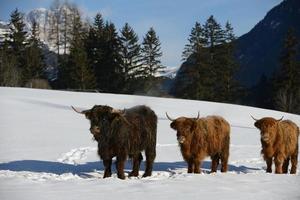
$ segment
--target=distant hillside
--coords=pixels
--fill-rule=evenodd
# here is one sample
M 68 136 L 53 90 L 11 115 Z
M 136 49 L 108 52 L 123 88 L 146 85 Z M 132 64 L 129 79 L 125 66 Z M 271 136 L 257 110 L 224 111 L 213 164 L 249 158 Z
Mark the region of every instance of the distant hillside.
M 243 86 L 250 87 L 256 85 L 262 75 L 264 74 L 269 78 L 279 65 L 279 58 L 283 43 L 283 41 L 289 28 L 293 28 L 299 40 L 300 38 L 300 0 L 286 0 L 281 3 L 269 11 L 263 20 L 260 21 L 251 31 L 237 39 L 236 53 L 236 57 L 240 65 L 240 68 L 237 74 L 238 79 Z M 173 94 L 177 93 L 180 97 L 184 93 L 183 89 L 192 82 L 191 76 L 195 71 L 195 65 L 192 56 L 183 63 L 177 73 L 172 87 L 170 93 Z M 181 91 L 180 95 L 177 91 Z
M 293 28 L 299 40 L 300 38 L 300 0 L 286 0 L 281 3 L 269 11 L 265 17 L 249 32 L 238 39 L 237 44 L 237 58 L 240 64 L 240 69 L 237 76 L 242 84 L 249 87 L 255 85 L 264 73 L 269 78 L 279 65 L 278 61 L 282 47 L 284 39 L 289 28 Z

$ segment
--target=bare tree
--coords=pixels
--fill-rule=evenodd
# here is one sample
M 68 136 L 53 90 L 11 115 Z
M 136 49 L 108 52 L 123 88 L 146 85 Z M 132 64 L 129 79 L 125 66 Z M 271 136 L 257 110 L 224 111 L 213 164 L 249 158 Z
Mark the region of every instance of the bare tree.
M 277 94 L 275 100 L 276 107 L 280 110 L 286 112 L 295 113 L 299 113 L 300 111 L 300 91 L 299 89 L 297 93 L 292 93 L 287 90 L 287 89 L 280 89 Z
M 72 4 L 67 1 L 62 2 L 59 0 L 55 0 L 52 5 L 50 9 L 50 13 L 48 18 L 50 30 L 49 33 L 49 39 L 51 43 L 55 46 L 57 54 L 63 54 L 65 55 L 69 53 L 70 41 L 71 41 L 72 23 L 74 17 L 79 11 L 76 5 Z

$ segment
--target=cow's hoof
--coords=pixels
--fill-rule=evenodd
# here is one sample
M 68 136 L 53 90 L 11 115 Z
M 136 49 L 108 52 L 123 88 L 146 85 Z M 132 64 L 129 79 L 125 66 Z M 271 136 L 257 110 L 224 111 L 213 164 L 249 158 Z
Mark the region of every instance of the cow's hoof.
M 125 179 L 125 175 L 118 175 L 118 178 L 124 180 Z
M 138 177 L 139 175 L 139 173 L 137 172 L 131 171 L 133 172 L 129 173 L 129 177 Z
M 150 174 L 152 173 L 144 173 L 142 177 L 144 178 L 152 175 Z
M 103 178 L 107 178 L 111 177 L 111 173 L 105 173 L 103 177 Z

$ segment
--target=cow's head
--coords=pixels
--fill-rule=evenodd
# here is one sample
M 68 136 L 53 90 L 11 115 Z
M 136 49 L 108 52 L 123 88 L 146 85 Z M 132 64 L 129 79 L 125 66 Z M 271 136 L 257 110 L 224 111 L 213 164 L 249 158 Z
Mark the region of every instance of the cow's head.
M 72 107 L 77 113 L 84 114 L 86 118 L 90 121 L 90 131 L 93 135 L 96 140 L 98 141 L 101 135 L 106 134 L 109 132 L 110 126 L 111 121 L 118 115 L 120 115 L 121 111 L 120 110 L 116 110 L 109 106 L 97 105 L 95 105 L 92 109 L 81 111 L 79 111 L 73 107 Z
M 172 121 L 170 125 L 171 128 L 177 131 L 177 140 L 180 144 L 184 144 L 187 140 L 188 138 L 192 136 L 193 129 L 195 129 L 195 124 L 199 117 L 199 112 L 197 118 L 194 118 L 180 117 L 176 119 L 171 119 L 173 118 L 169 117 L 167 113 L 166 114 L 167 118 L 171 121 Z
M 278 128 L 278 124 L 283 118 L 283 117 L 280 119 L 275 119 L 271 117 L 265 117 L 259 120 L 252 117 L 255 121 L 254 126 L 258 128 L 260 130 L 261 134 L 261 141 L 266 144 L 270 144 L 271 143 L 275 140 L 276 134 Z

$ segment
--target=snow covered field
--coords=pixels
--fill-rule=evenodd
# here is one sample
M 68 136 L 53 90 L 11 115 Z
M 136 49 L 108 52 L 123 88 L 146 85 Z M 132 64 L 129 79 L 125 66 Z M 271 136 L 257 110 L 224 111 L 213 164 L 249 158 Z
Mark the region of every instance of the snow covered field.
M 268 116 L 279 118 L 283 115 L 285 119 L 290 119 L 300 125 L 300 116 L 256 108 L 226 104 L 136 96 L 89 93 L 82 93 L 14 88 L 0 88 L 0 200 L 7 200 L 23 199 L 27 200 L 40 199 L 79 199 L 83 200 L 96 199 L 173 199 L 232 199 L 300 199 L 300 182 L 299 169 L 297 175 L 278 175 L 265 173 L 265 163 L 260 154 L 260 140 L 258 130 L 254 128 L 251 115 L 257 118 Z M 90 108 L 95 104 L 105 104 L 118 108 L 130 107 L 139 104 L 145 104 L 154 109 L 159 118 L 158 127 L 157 155 L 154 167 L 153 176 L 148 178 L 128 178 L 121 180 L 117 178 L 115 172 L 111 178 L 103 179 L 103 166 L 97 155 L 97 143 L 92 140 L 92 136 L 89 132 L 89 122 L 82 116 L 71 110 L 70 105 L 80 108 Z M 187 166 L 181 156 L 176 140 L 175 131 L 169 128 L 170 123 L 165 116 L 166 110 L 171 117 L 184 116 L 196 117 L 199 110 L 202 116 L 215 114 L 220 115 L 229 121 L 232 127 L 229 166 L 229 172 L 224 174 L 219 172 L 209 175 L 210 159 L 205 160 L 202 167 L 204 174 L 187 174 Z M 126 166 L 126 173 L 130 170 L 131 164 L 129 160 Z

